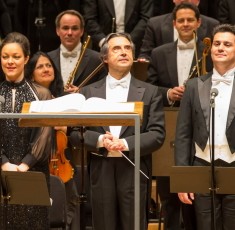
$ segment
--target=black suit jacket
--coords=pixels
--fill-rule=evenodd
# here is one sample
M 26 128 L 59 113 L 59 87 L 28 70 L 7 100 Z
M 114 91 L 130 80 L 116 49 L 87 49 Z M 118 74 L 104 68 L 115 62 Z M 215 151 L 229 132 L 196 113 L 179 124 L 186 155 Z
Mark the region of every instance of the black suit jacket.
M 90 73 L 92 73 L 101 62 L 102 62 L 98 52 L 88 49 L 86 49 L 86 50 L 83 57 L 81 62 L 75 75 L 75 77 L 73 83 L 76 87 L 77 86 L 88 77 Z M 61 72 L 60 61 L 60 48 L 59 48 L 55 50 L 48 53 L 48 54 L 52 59 L 57 69 Z M 86 85 L 94 82 L 101 79 L 102 78 L 107 75 L 107 71 L 105 67 L 103 67 Z
M 178 116 L 175 139 L 175 161 L 176 165 L 192 165 L 195 154 L 195 142 L 203 150 L 206 146 L 207 141 L 209 136 L 209 128 L 210 106 L 210 92 L 212 84 L 211 79 L 212 73 L 190 80 L 188 83 L 182 99 L 181 104 L 180 110 Z M 234 81 L 230 104 L 228 114 L 226 128 L 226 135 L 231 152 L 234 153 L 235 151 L 235 144 L 234 140 L 235 130 L 235 81 Z
M 143 122 L 142 120 L 140 139 L 140 146 L 141 166 L 142 170 L 149 175 L 151 175 L 151 154 L 162 146 L 165 137 L 164 118 L 162 99 L 161 93 L 159 92 L 158 87 L 152 85 L 136 79 L 132 77 L 130 85 L 128 97 L 127 101 L 143 101 L 144 103 Z M 86 98 L 95 97 L 106 98 L 106 78 L 99 81 L 81 89 L 80 93 L 84 94 Z M 96 144 L 100 135 L 105 133 L 106 131 L 110 131 L 108 127 L 90 127 L 85 134 L 85 143 L 87 147 L 88 151 L 97 151 Z M 120 138 L 125 138 L 128 144 L 129 148 L 128 156 L 132 161 L 134 158 L 135 149 L 134 132 L 135 134 L 134 127 L 130 126 L 126 127 L 123 126 L 120 133 Z
M 167 14 L 150 18 L 149 20 L 146 28 L 142 46 L 140 52 L 140 57 L 144 57 L 148 59 L 150 58 L 151 52 L 154 48 L 167 43 L 172 42 L 174 41 L 173 18 L 172 13 L 168 13 L 170 14 Z M 215 19 L 202 15 L 201 14 L 201 18 L 202 22 L 200 27 L 198 28 L 197 33 L 199 40 L 203 40 L 206 37 L 211 37 L 211 34 L 214 27 L 220 23 Z
M 84 8 L 83 6 L 84 13 L 84 17 L 86 21 L 86 27 L 87 33 L 91 36 L 93 43 L 95 49 L 98 50 L 98 43 L 108 34 L 116 31 L 115 25 L 113 29 L 113 18 L 115 18 L 115 12 L 114 7 L 113 0 L 84 0 Z M 130 33 L 130 34 L 135 45 L 137 50 L 139 49 L 142 43 L 142 40 L 148 19 L 153 16 L 153 6 L 152 1 L 148 0 L 126 0 L 125 17 L 125 32 Z
M 167 91 L 171 88 L 179 86 L 178 80 L 177 65 L 177 41 L 165 44 L 156 48 L 152 51 L 151 58 L 148 71 L 148 75 L 147 82 L 151 83 L 151 84 L 159 86 L 159 88 L 162 93 L 164 106 L 169 106 L 167 98 Z M 197 44 L 198 54 L 198 58 L 201 59 L 204 48 L 204 45 L 200 40 Z M 212 70 L 212 63 L 210 55 L 208 55 L 206 60 L 207 68 L 206 68 L 208 72 Z M 196 63 L 195 54 L 191 66 L 191 72 Z M 179 103 L 175 103 L 174 106 L 179 106 Z
M 219 1 L 218 14 L 218 20 L 222 23 L 226 23 L 235 24 L 235 16 L 234 12 L 235 6 L 235 1 L 233 0 L 221 0 Z

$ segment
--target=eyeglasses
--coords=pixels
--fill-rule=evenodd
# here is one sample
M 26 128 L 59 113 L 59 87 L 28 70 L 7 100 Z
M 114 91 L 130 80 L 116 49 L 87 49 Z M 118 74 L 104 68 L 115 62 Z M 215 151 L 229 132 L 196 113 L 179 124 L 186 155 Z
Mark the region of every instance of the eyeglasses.
M 35 69 L 40 70 L 44 68 L 44 67 L 48 68 L 52 68 L 52 65 L 48 63 L 44 64 L 42 64 L 38 65 Z

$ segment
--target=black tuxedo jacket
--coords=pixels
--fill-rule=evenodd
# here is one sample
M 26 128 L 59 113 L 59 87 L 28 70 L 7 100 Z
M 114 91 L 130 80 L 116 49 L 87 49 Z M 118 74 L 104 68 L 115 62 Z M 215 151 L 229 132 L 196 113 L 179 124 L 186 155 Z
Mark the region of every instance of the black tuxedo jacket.
M 234 12 L 235 6 L 235 1 L 233 0 L 221 0 L 219 1 L 218 14 L 218 20 L 222 23 L 226 23 L 235 24 L 235 16 Z
M 165 137 L 164 118 L 162 99 L 161 93 L 159 92 L 158 87 L 152 85 L 136 79 L 132 76 L 131 80 L 128 97 L 128 101 L 132 102 L 137 101 L 143 101 L 144 103 L 143 119 L 141 127 L 140 142 L 140 147 L 141 165 L 143 170 L 149 175 L 151 167 L 151 153 L 160 148 L 163 143 Z M 81 89 L 80 93 L 85 95 L 86 98 L 95 97 L 106 98 L 106 78 L 101 80 Z M 100 135 L 105 133 L 106 131 L 110 131 L 108 127 L 90 127 L 85 134 L 85 143 L 87 147 L 88 151 L 97 151 L 96 144 Z M 128 144 L 129 148 L 128 156 L 132 161 L 134 158 L 135 149 L 134 132 L 134 127 L 132 126 L 125 127 L 123 126 L 120 133 L 120 138 L 125 138 Z
M 177 40 L 176 42 L 172 42 L 158 47 L 153 50 L 151 56 L 148 72 L 147 82 L 151 83 L 151 84 L 159 86 L 159 88 L 162 93 L 164 106 L 169 106 L 167 98 L 167 91 L 171 88 L 179 86 L 178 80 L 177 65 Z M 204 49 L 204 45 L 200 40 L 197 44 L 198 54 L 198 59 L 202 58 L 202 54 Z M 206 68 L 208 72 L 212 70 L 212 63 L 211 58 L 209 53 L 206 60 L 207 68 Z M 196 63 L 195 54 L 191 66 L 191 72 Z M 179 106 L 179 103 L 175 103 L 174 106 Z
M 101 62 L 102 62 L 98 52 L 88 49 L 86 49 L 86 50 L 83 57 L 81 62 L 75 75 L 75 77 L 73 83 L 76 87 L 77 86 L 88 77 L 90 73 L 92 73 Z M 55 50 L 48 53 L 48 54 L 52 59 L 55 65 L 59 72 L 61 72 L 60 59 L 60 48 L 59 48 Z M 104 67 L 86 84 L 90 84 L 102 78 L 107 75 L 107 71 L 105 67 Z
M 145 32 L 145 33 L 139 56 L 142 57 L 149 59 L 152 49 L 161 45 L 172 42 L 174 41 L 173 18 L 172 13 L 171 13 L 163 15 L 154 17 L 153 17 L 149 19 Z M 201 18 L 202 22 L 200 27 L 198 28 L 197 33 L 199 40 L 203 40 L 206 37 L 211 37 L 211 34 L 214 27 L 220 23 L 215 19 L 202 15 L 201 14 Z
M 105 37 L 108 34 L 116 31 L 115 25 L 113 29 L 113 18 L 115 18 L 115 12 L 114 7 L 113 0 L 84 0 L 84 17 L 86 21 L 86 29 L 88 34 L 91 35 L 94 47 L 97 51 L 99 41 Z M 125 17 L 125 32 L 130 33 L 133 41 L 136 46 L 137 50 L 139 49 L 141 44 L 142 44 L 142 40 L 148 19 L 153 16 L 153 6 L 152 1 L 148 0 L 126 0 Z
M 192 165 L 195 154 L 195 142 L 203 150 L 206 146 L 207 141 L 209 137 L 209 128 L 210 106 L 210 92 L 212 84 L 211 79 L 212 73 L 207 74 L 198 78 L 191 79 L 188 83 L 181 102 L 180 110 L 178 116 L 175 139 L 175 161 L 176 165 Z M 235 81 L 234 81 L 230 104 L 229 109 L 227 120 L 226 129 L 226 135 L 231 152 L 234 153 L 235 151 L 235 141 L 234 143 L 235 130 Z

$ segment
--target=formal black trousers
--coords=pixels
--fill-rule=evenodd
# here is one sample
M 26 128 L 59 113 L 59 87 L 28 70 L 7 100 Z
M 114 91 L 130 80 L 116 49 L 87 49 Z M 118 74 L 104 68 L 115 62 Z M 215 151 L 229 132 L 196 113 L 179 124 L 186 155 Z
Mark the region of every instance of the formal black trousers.
M 216 230 L 230 230 L 235 229 L 235 195 L 226 195 L 216 194 L 215 199 L 215 204 L 216 210 L 215 212 Z M 212 207 L 211 202 L 211 198 L 210 194 L 195 194 L 195 208 L 197 220 L 197 229 L 200 230 L 206 230 L 211 229 L 211 213 Z
M 93 230 L 134 230 L 134 212 L 135 208 L 134 203 L 134 167 L 123 157 L 118 158 L 102 157 L 92 155 L 90 162 L 90 171 L 91 193 L 92 216 L 93 222 Z M 148 197 L 147 188 L 147 180 L 141 173 L 140 178 L 140 230 L 144 230 L 147 229 L 147 195 Z
M 164 229 L 167 230 L 196 230 L 196 220 L 195 216 L 194 207 L 193 205 L 188 205 L 184 204 L 179 200 L 178 195 L 177 193 L 171 193 L 170 190 L 170 177 L 164 176 L 160 176 L 158 177 L 157 178 L 157 187 L 159 196 L 162 204 L 162 208 L 164 217 Z
M 235 195 L 223 194 L 216 194 L 215 197 L 215 222 L 216 230 L 230 230 L 235 229 Z M 212 205 L 211 196 L 208 192 L 208 194 L 195 194 L 195 201 L 194 199 L 195 208 L 197 223 L 197 229 L 200 230 L 206 230 L 211 229 L 211 215 Z M 215 166 L 228 167 L 233 167 L 235 166 L 235 162 L 230 163 L 230 164 L 219 159 L 215 161 Z M 210 164 L 201 159 L 197 158 L 195 158 L 194 162 L 194 166 L 209 166 Z

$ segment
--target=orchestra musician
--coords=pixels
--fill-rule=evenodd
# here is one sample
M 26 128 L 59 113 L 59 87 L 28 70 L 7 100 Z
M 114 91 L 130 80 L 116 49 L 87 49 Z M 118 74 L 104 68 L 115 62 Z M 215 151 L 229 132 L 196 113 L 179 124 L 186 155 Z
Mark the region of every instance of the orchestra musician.
M 45 52 L 37 51 L 32 57 L 29 61 L 26 67 L 26 73 L 27 79 L 31 80 L 31 81 L 43 86 L 49 89 L 53 97 L 57 97 L 62 96 L 65 94 L 63 85 L 63 81 L 60 74 L 56 68 L 51 58 Z M 72 177 L 65 183 L 67 206 L 67 228 L 70 228 L 73 219 L 79 219 L 79 217 L 75 218 L 76 210 L 78 203 L 79 197 L 75 182 Z M 65 168 L 64 173 L 70 175 L 74 173 L 73 169 L 76 169 L 71 160 L 70 163 L 70 167 L 67 169 L 71 171 L 66 172 L 67 168 Z M 69 149 L 65 149 L 63 158 L 70 159 L 72 154 L 69 153 Z M 67 132 L 67 126 L 63 127 L 54 127 L 56 131 L 60 130 L 66 134 Z M 51 155 L 53 159 L 57 157 L 55 154 L 57 148 L 55 148 Z M 66 135 L 64 135 L 63 142 L 66 142 L 65 145 L 67 144 L 67 139 L 68 139 Z M 60 162 L 56 162 L 54 166 L 60 170 L 59 165 Z M 64 175 L 63 174 L 63 178 L 68 176 Z M 62 158 L 58 158 L 59 161 Z
M 60 39 L 61 43 L 60 47 L 48 53 L 49 56 L 62 76 L 64 89 L 66 93 L 71 93 L 76 92 L 79 90 L 78 86 L 91 74 L 95 71 L 98 66 L 102 63 L 99 53 L 88 48 L 87 46 L 85 47 L 81 40 L 84 33 L 84 25 L 85 27 L 83 16 L 78 11 L 72 10 L 67 10 L 58 14 L 55 20 L 56 28 L 56 32 Z M 79 213 L 77 213 L 78 202 L 80 204 L 80 199 L 79 194 L 84 191 L 79 191 L 80 187 L 75 185 L 75 178 L 80 178 L 78 170 L 74 169 L 74 176 L 69 182 L 65 183 L 67 196 L 71 197 L 71 199 L 68 198 L 67 225 L 70 227 L 81 225 L 76 221 L 80 218 L 72 218 Z M 67 134 L 69 138 L 67 157 L 73 165 L 73 158 L 78 158 L 77 155 L 81 156 L 81 146 L 76 138 L 74 139 L 74 129 L 68 128 Z M 89 84 L 103 78 L 107 73 L 106 67 L 102 67 L 86 84 Z M 72 81 L 68 84 L 72 73 L 73 71 Z M 73 198 L 77 196 L 77 200 Z M 90 45 L 87 42 L 86 45 Z
M 173 18 L 173 17 L 172 13 L 162 15 L 153 17 L 149 19 L 147 25 L 140 52 L 139 59 L 145 59 L 149 60 L 151 53 L 151 52 L 154 48 L 167 43 L 172 42 L 177 40 L 178 35 L 177 31 L 172 24 Z M 206 37 L 210 37 L 213 29 L 215 26 L 219 24 L 219 21 L 213 18 L 208 17 L 204 15 L 201 15 L 200 18 L 201 18 L 201 22 L 200 26 L 197 30 L 197 36 L 199 40 L 203 40 Z M 194 4 L 198 6 L 200 2 L 200 0 L 172 0 L 176 6 L 182 2 L 188 2 Z
M 95 70 L 98 65 L 102 62 L 100 58 L 99 53 L 86 47 L 83 53 L 83 49 L 84 47 L 81 41 L 82 37 L 84 33 L 84 27 L 85 25 L 83 17 L 80 13 L 74 10 L 67 10 L 62 12 L 57 16 L 55 21 L 56 27 L 56 32 L 60 39 L 61 43 L 60 47 L 48 53 L 54 63 L 56 67 L 60 72 L 62 76 L 66 92 L 76 92 L 80 83 L 85 80 L 87 76 Z M 87 84 L 89 84 L 98 80 L 105 76 L 107 72 L 104 66 Z M 77 69 L 74 75 L 71 83 L 67 87 L 67 83 L 71 74 L 76 66 L 76 65 L 79 60 L 81 52 L 83 55 L 80 60 L 81 60 Z
M 163 102 L 165 107 L 173 106 L 178 107 L 179 105 L 185 89 L 184 84 L 191 72 L 194 66 L 197 65 L 197 61 L 196 56 L 200 59 L 202 56 L 204 49 L 207 48 L 202 41 L 195 37 L 195 31 L 197 31 L 201 24 L 200 14 L 197 6 L 193 4 L 184 2 L 186 3 L 177 4 L 173 11 L 173 24 L 179 35 L 178 40 L 155 48 L 152 52 L 149 66 L 147 82 L 151 83 L 158 86 L 163 96 Z M 181 204 L 176 193 L 170 193 L 169 182 L 170 177 L 157 177 L 158 189 L 160 198 L 165 215 L 164 222 L 167 230 L 181 230 L 180 213 Z M 188 230 L 195 229 L 193 218 L 188 217 L 190 210 L 187 210 L 186 214 L 187 216 L 184 222 L 185 228 Z M 212 70 L 212 63 L 209 55 L 204 58 L 206 58 L 207 71 Z M 182 207 L 183 217 L 185 213 Z M 193 210 L 190 205 L 190 209 Z

